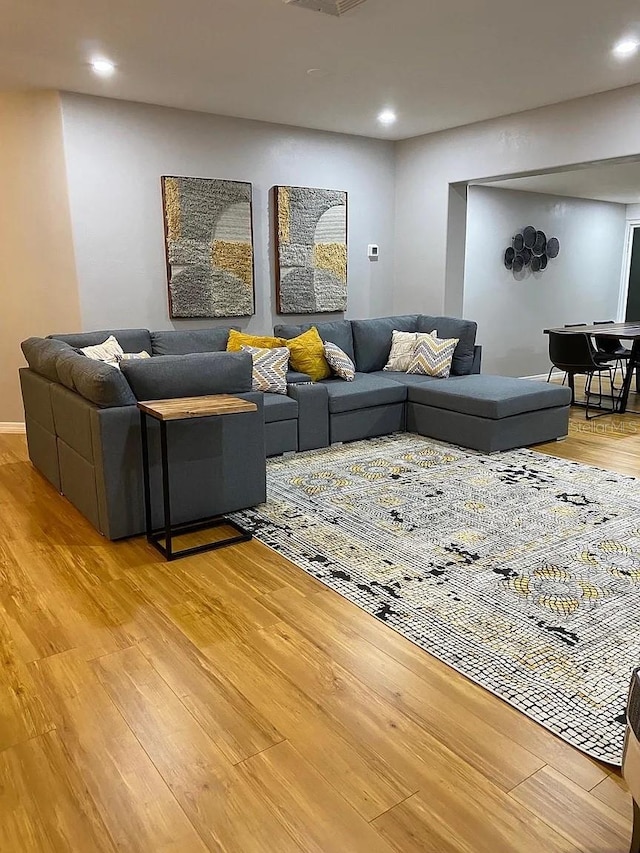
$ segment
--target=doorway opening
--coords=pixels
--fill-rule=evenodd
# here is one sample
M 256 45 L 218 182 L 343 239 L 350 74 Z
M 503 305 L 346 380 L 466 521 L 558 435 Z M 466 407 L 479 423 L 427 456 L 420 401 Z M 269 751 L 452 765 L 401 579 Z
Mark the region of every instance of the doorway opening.
M 618 314 L 618 319 L 633 322 L 640 321 L 640 220 L 630 220 L 627 225 L 627 231 L 625 245 L 625 254 L 623 263 Z

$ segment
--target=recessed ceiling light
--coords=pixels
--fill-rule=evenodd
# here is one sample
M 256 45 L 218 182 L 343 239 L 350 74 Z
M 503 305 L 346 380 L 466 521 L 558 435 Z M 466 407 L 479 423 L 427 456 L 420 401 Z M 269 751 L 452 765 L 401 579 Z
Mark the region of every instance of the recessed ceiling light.
M 378 116 L 378 121 L 382 124 L 387 125 L 391 125 L 395 123 L 397 119 L 396 113 L 390 109 L 384 109 Z
M 92 60 L 90 64 L 93 71 L 100 76 L 111 76 L 115 71 L 116 65 L 109 60 L 100 58 Z
M 613 55 L 619 58 L 628 58 L 634 55 L 638 50 L 640 43 L 637 39 L 631 38 L 627 38 L 619 42 L 612 48 Z

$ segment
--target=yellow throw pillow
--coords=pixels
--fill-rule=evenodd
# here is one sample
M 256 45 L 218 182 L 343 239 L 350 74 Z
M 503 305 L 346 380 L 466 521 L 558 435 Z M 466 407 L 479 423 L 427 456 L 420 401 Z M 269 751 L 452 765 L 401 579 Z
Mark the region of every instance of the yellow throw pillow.
M 250 346 L 255 348 L 270 349 L 286 346 L 289 342 L 281 338 L 270 336 L 257 336 L 243 333 L 232 329 L 230 331 L 226 351 L 233 352 L 241 351 L 243 346 Z
M 290 351 L 290 369 L 307 374 L 315 381 L 327 378 L 331 375 L 331 370 L 324 354 L 324 344 L 315 326 L 312 326 L 309 330 L 295 338 L 283 341 Z

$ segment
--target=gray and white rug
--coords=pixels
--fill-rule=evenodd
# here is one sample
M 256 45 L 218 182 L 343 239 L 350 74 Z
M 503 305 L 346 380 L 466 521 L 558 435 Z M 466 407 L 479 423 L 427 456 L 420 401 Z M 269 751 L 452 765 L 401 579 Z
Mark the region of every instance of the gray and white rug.
M 524 450 L 488 456 L 411 435 L 396 435 L 277 459 L 268 462 L 268 502 L 237 515 L 262 542 L 464 675 L 477 682 L 587 754 L 613 764 L 621 763 L 626 695 L 632 668 L 640 663 L 640 480 Z

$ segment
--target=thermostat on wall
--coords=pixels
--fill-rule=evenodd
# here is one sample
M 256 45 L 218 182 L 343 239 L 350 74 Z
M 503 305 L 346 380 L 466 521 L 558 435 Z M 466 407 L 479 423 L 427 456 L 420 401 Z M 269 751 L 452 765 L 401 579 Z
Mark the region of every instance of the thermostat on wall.
M 378 260 L 379 256 L 379 246 L 375 244 L 368 244 L 368 256 L 370 260 Z

